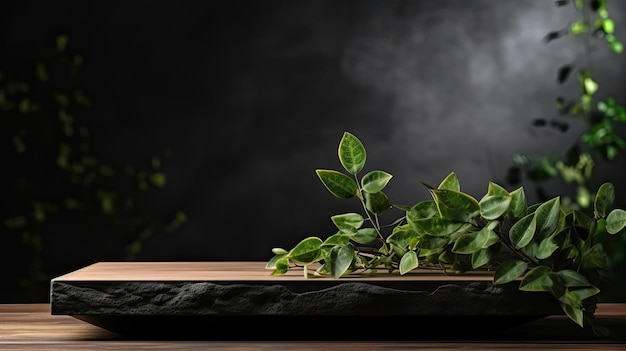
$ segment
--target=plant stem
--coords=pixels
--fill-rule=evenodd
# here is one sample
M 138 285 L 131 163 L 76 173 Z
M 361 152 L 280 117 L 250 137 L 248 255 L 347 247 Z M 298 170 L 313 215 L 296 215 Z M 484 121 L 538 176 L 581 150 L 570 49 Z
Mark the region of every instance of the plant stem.
M 361 183 L 358 177 L 355 173 L 354 177 L 358 188 L 358 197 L 362 205 L 364 211 L 368 219 L 377 233 L 380 240 L 381 240 L 385 252 L 388 252 L 389 250 L 386 244 L 385 239 L 381 232 L 380 225 L 378 221 L 378 217 L 375 215 L 376 220 L 373 219 L 371 214 L 367 207 L 364 199 L 363 192 L 362 188 L 357 185 Z
M 507 241 L 506 241 L 501 232 L 497 231 L 495 233 L 500 237 L 501 241 L 504 245 L 508 247 L 510 251 L 524 260 L 531 262 L 538 265 L 538 261 L 535 260 L 528 256 L 523 252 L 520 250 L 516 249 Z

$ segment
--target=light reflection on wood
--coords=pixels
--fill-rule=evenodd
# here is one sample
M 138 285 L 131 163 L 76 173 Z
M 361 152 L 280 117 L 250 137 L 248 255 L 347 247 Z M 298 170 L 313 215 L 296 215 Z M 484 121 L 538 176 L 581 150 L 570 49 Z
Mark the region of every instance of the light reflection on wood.
M 240 262 L 99 262 L 53 279 L 55 281 L 165 281 L 286 281 L 295 281 L 311 279 L 322 279 L 331 280 L 336 279 L 328 276 L 319 277 L 311 274 L 317 267 L 309 266 L 309 278 L 304 278 L 303 273 L 304 267 L 299 267 L 291 270 L 282 276 L 270 276 L 271 270 L 265 268 L 266 262 Z M 412 281 L 489 281 L 493 279 L 493 274 L 489 272 L 471 272 L 460 274 L 445 274 L 442 270 L 420 269 L 400 276 L 397 270 L 389 274 L 386 270 L 379 270 L 375 273 L 352 274 L 341 277 L 342 281 L 354 280 L 359 281 L 387 281 L 391 280 Z

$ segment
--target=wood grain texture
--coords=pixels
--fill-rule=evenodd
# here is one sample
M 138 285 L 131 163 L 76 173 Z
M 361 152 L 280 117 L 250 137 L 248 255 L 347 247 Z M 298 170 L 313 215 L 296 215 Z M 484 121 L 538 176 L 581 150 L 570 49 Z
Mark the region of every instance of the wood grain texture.
M 282 276 L 271 276 L 271 270 L 265 268 L 266 262 L 239 262 L 99 262 L 55 278 L 52 281 L 216 281 L 282 281 L 333 280 L 333 277 L 317 277 L 310 274 L 308 278 L 304 278 L 304 269 L 295 269 Z M 493 275 L 487 272 L 472 272 L 456 275 L 446 275 L 442 271 L 425 269 L 415 272 L 410 272 L 402 276 L 397 272 L 389 273 L 380 269 L 376 274 L 354 274 L 342 277 L 342 281 L 357 281 L 361 282 L 398 280 L 407 281 L 489 281 L 493 279 Z M 309 273 L 313 272 L 316 268 L 310 268 Z
M 311 350 L 413 350 L 418 349 L 443 350 L 626 350 L 626 304 L 599 304 L 596 316 L 599 322 L 609 325 L 619 332 L 623 332 L 619 338 L 610 340 L 581 338 L 578 329 L 562 317 L 551 317 L 519 327 L 505 335 L 496 336 L 489 340 L 434 340 L 393 342 L 323 341 L 323 335 L 312 334 L 311 340 L 301 341 L 268 341 L 258 342 L 183 340 L 137 340 L 125 339 L 115 334 L 68 316 L 50 316 L 48 304 L 36 304 L 34 305 L 0 305 L 0 350 L 175 350 L 272 350 L 292 350 L 296 351 Z

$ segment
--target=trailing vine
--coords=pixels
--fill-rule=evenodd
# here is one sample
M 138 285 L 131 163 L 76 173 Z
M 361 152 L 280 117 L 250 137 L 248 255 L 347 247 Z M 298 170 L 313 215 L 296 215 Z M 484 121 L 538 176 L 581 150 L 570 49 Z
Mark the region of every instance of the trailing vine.
M 626 147 L 626 142 L 620 132 L 626 125 L 626 108 L 611 96 L 599 99 L 600 85 L 596 78 L 594 66 L 599 63 L 593 58 L 598 50 L 608 50 L 615 54 L 623 54 L 623 43 L 617 38 L 615 21 L 609 9 L 608 0 L 566 0 L 554 2 L 562 10 L 574 8 L 577 18 L 563 28 L 548 33 L 544 39 L 547 44 L 557 40 L 571 39 L 578 45 L 579 53 L 569 62 L 561 65 L 556 71 L 556 80 L 559 85 L 575 84 L 579 95 L 568 98 L 560 95 L 555 99 L 558 116 L 549 119 L 541 118 L 533 120 L 533 125 L 537 128 L 552 128 L 561 133 L 568 133 L 573 120 L 583 121 L 586 126 L 578 137 L 570 144 L 565 145 L 562 152 L 554 154 L 514 154 L 512 166 L 508 168 L 507 183 L 512 186 L 517 186 L 525 177 L 534 185 L 534 191 L 540 201 L 545 201 L 553 195 L 549 188 L 555 183 L 547 181 L 556 180 L 571 188 L 570 195 L 561 195 L 561 202 L 563 206 L 584 211 L 591 215 L 594 199 L 594 187 L 597 182 L 594 172 L 595 167 L 602 162 L 609 164 L 615 162 Z M 612 291 L 626 288 L 626 283 L 620 280 L 616 281 L 626 266 L 626 238 L 613 238 L 608 241 L 609 268 L 604 272 L 608 280 L 614 280 Z M 610 299 L 624 299 L 623 294 L 614 294 Z
M 585 210 L 593 205 L 593 191 L 591 184 L 596 157 L 600 157 L 607 161 L 613 161 L 626 146 L 626 141 L 616 133 L 616 125 L 626 122 L 626 109 L 610 96 L 603 100 L 597 100 L 599 85 L 594 76 L 592 55 L 595 49 L 592 43 L 600 41 L 618 55 L 623 52 L 623 45 L 615 35 L 615 24 L 608 7 L 607 0 L 563 0 L 555 2 L 558 7 L 574 6 L 579 18 L 570 23 L 564 28 L 550 32 L 544 38 L 547 43 L 566 37 L 576 40 L 580 43 L 580 54 L 571 62 L 562 65 L 557 71 L 557 82 L 564 85 L 572 76 L 576 78 L 580 95 L 570 99 L 562 96 L 556 97 L 556 106 L 559 114 L 581 119 L 587 122 L 588 126 L 574 143 L 568 146 L 565 153 L 561 155 L 539 155 L 517 154 L 513 156 L 513 165 L 508 171 L 508 182 L 513 185 L 519 184 L 521 173 L 535 183 L 539 200 L 546 200 L 550 195 L 540 184 L 548 179 L 559 178 L 566 184 L 573 184 L 575 188 L 575 199 L 562 196 L 563 206 Z M 566 132 L 571 128 L 567 120 L 556 118 L 548 119 L 540 118 L 533 121 L 535 127 L 551 127 L 561 132 Z
M 317 169 L 316 173 L 327 190 L 338 199 L 358 199 L 360 211 L 334 215 L 330 218 L 338 230 L 325 238 L 314 236 L 306 237 L 291 249 L 273 248 L 273 256 L 266 264 L 272 275 L 280 276 L 293 269 L 303 269 L 308 276 L 308 266 L 316 267 L 311 276 L 330 276 L 336 278 L 368 271 L 384 270 L 402 275 L 414 270 L 424 268 L 441 270 L 442 274 L 459 274 L 469 271 L 483 271 L 493 273 L 493 284 L 519 284 L 519 290 L 551 294 L 569 318 L 581 327 L 589 323 L 599 335 L 606 331 L 593 322 L 598 286 L 598 274 L 607 264 L 606 253 L 599 237 L 626 233 L 626 211 L 612 208 L 615 197 L 614 186 L 610 183 L 601 184 L 595 195 L 593 216 L 589 216 L 580 210 L 563 207 L 559 195 L 547 201 L 528 205 L 523 187 L 510 190 L 494 182 L 489 182 L 486 194 L 479 200 L 461 191 L 459 180 L 454 172 L 449 173 L 436 187 L 420 181 L 432 197 L 407 205 L 392 204 L 384 191 L 393 175 L 382 170 L 372 170 L 362 175 L 366 162 L 366 150 L 361 141 L 353 134 L 345 131 L 338 146 L 338 154 L 343 170 Z M 392 210 L 401 212 L 397 219 L 385 224 L 380 223 L 382 213 Z

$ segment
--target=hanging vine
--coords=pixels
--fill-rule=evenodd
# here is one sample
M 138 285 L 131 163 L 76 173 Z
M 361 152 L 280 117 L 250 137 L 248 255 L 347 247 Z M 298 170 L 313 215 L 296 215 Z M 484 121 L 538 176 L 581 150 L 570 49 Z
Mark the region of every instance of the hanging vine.
M 581 49 L 580 55 L 571 62 L 563 65 L 557 70 L 557 82 L 562 85 L 575 76 L 580 95 L 571 99 L 560 96 L 555 99 L 558 114 L 586 120 L 588 126 L 573 145 L 569 146 L 565 155 L 534 155 L 516 154 L 513 158 L 514 166 L 509 169 L 508 181 L 512 184 L 518 183 L 522 174 L 535 183 L 538 188 L 537 193 L 542 197 L 549 196 L 541 186 L 542 181 L 558 177 L 565 183 L 575 185 L 575 199 L 564 198 L 564 204 L 576 209 L 588 209 L 593 202 L 590 180 L 593 176 L 594 160 L 599 157 L 609 161 L 614 160 L 622 150 L 626 149 L 626 141 L 616 133 L 616 124 L 626 123 L 626 110 L 612 96 L 600 101 L 596 96 L 600 87 L 593 74 L 592 57 L 594 49 L 593 42 L 599 40 L 608 46 L 612 52 L 619 54 L 623 52 L 623 45 L 615 35 L 615 24 L 610 14 L 606 0 L 582 0 L 554 2 L 560 7 L 574 5 L 579 18 L 564 28 L 548 33 L 544 40 L 549 43 L 560 38 L 569 38 L 579 41 Z M 537 127 L 551 127 L 561 132 L 569 131 L 569 124 L 567 120 L 553 118 L 549 120 L 537 119 L 532 123 Z
M 0 71 L 0 111 L 3 139 L 10 142 L 2 147 L 10 180 L 3 195 L 5 204 L 1 219 L 0 243 L 13 251 L 11 264 L 19 268 L 12 271 L 7 279 L 23 289 L 38 284 L 47 284 L 51 273 L 46 271 L 46 243 L 62 237 L 78 238 L 86 243 L 93 239 L 93 231 L 105 231 L 110 240 L 126 244 L 119 256 L 127 260 L 135 260 L 142 251 L 142 244 L 156 233 L 176 231 L 187 219 L 182 210 L 164 222 L 149 213 L 146 209 L 149 193 L 166 186 L 167 178 L 163 170 L 164 161 L 169 156 L 167 152 L 153 157 L 145 163 L 131 162 L 120 164 L 104 161 L 93 147 L 87 115 L 94 102 L 81 87 L 80 74 L 84 65 L 84 57 L 70 48 L 68 35 L 59 35 L 54 38 L 54 45 L 45 49 L 38 57 L 32 77 L 17 78 Z

